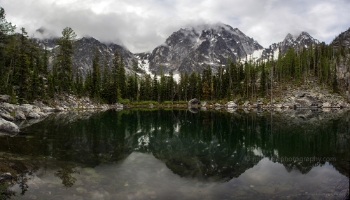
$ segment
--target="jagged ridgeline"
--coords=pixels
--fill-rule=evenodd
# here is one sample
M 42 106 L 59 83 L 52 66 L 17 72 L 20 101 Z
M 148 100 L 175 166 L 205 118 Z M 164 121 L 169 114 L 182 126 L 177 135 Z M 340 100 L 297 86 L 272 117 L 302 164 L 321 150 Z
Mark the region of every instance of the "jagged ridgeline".
M 149 53 L 134 54 L 121 45 L 103 43 L 91 37 L 77 39 L 73 29 L 67 27 L 62 32 L 62 36 L 55 38 L 48 38 L 44 28 L 38 29 L 38 33 L 42 35 L 42 39 L 29 38 L 27 33 L 23 27 L 18 34 L 14 32 L 14 26 L 5 19 L 5 11 L 1 8 L 0 57 L 0 93 L 11 96 L 9 101 L 15 103 L 31 102 L 37 99 L 51 99 L 58 94 L 75 94 L 79 96 L 89 96 L 99 102 L 108 103 L 122 102 L 147 101 L 151 100 L 161 103 L 165 101 L 187 101 L 193 98 L 216 101 L 223 100 L 254 101 L 259 98 L 281 97 L 285 88 L 321 86 L 329 91 L 339 93 L 344 96 L 348 95 L 350 74 L 349 69 L 350 62 L 349 53 L 349 30 L 341 34 L 330 44 L 321 43 L 305 32 L 295 36 L 288 34 L 282 42 L 273 44 L 265 49 L 255 40 L 247 36 L 238 29 L 225 24 L 199 25 L 195 27 L 185 28 L 175 32 L 162 44 Z

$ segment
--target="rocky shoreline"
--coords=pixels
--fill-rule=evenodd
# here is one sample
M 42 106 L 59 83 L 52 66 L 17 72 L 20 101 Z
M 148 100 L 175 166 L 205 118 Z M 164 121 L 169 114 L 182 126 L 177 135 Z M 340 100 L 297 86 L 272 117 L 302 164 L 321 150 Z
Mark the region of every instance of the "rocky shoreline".
M 40 121 L 53 113 L 64 112 L 75 110 L 105 110 L 113 108 L 121 109 L 126 108 L 140 107 L 161 108 L 165 107 L 174 108 L 189 108 L 191 112 L 198 112 L 199 110 L 214 109 L 218 110 L 223 109 L 227 110 L 229 112 L 234 112 L 238 109 L 248 110 L 257 109 L 279 111 L 283 110 L 304 109 L 321 109 L 326 112 L 332 109 L 350 109 L 350 104 L 348 100 L 339 94 L 331 93 L 325 89 L 318 86 L 313 85 L 313 87 L 305 88 L 301 87 L 297 88 L 291 88 L 276 95 L 272 98 L 258 98 L 253 101 L 243 101 L 240 99 L 236 99 L 232 101 L 224 102 L 208 102 L 195 99 L 190 100 L 187 105 L 185 104 L 161 104 L 155 105 L 151 104 L 131 105 L 130 104 L 124 105 L 119 103 L 112 105 L 96 103 L 87 97 L 80 98 L 70 95 L 61 96 L 45 102 L 37 100 L 30 104 L 25 104 L 19 105 L 9 103 L 11 97 L 7 95 L 0 95 L 0 134 L 15 134 L 20 131 L 19 122 L 35 119 L 35 120 Z
M 341 108 L 350 109 L 350 99 L 348 100 L 344 97 L 339 94 L 335 93 L 331 93 L 325 89 L 315 85 L 313 87 L 309 86 L 304 88 L 302 87 L 298 88 L 290 89 L 283 91 L 278 94 L 274 95 L 274 98 L 258 98 L 253 101 L 247 101 L 247 100 L 243 102 L 239 99 L 223 103 L 214 103 L 200 102 L 196 99 L 189 100 L 188 107 L 207 108 L 212 108 L 217 109 L 226 108 L 230 110 L 235 109 L 298 109 L 313 109 L 318 108 L 327 110 L 332 109 L 343 109 Z
M 8 103 L 10 97 L 7 95 L 0 95 L 0 134 L 16 134 L 20 132 L 20 128 L 17 124 L 24 121 L 31 120 L 35 120 L 40 121 L 45 118 L 54 113 L 65 112 L 73 110 L 105 110 L 113 108 L 121 108 L 124 106 L 121 104 L 108 105 L 106 104 L 99 104 L 92 101 L 87 97 L 79 98 L 75 96 L 68 95 L 64 98 L 59 99 L 57 98 L 52 100 L 45 103 L 41 101 L 34 101 L 33 104 L 22 104 L 20 105 Z

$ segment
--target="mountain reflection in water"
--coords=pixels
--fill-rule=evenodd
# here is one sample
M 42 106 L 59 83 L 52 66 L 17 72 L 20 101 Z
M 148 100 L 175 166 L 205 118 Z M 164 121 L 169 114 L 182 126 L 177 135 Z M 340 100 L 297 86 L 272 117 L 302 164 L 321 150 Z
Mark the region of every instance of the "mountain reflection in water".
M 110 110 L 102 113 L 71 113 L 52 116 L 38 123 L 22 129 L 21 134 L 14 137 L 0 137 L 0 152 L 17 158 L 7 158 L 7 162 L 22 162 L 33 177 L 28 183 L 24 195 L 35 194 L 35 190 L 46 191 L 50 190 L 45 180 L 51 184 L 59 182 L 71 190 L 66 194 L 90 197 L 101 195 L 105 198 L 120 198 L 139 199 L 156 197 L 162 199 L 168 197 L 176 199 L 208 197 L 209 199 L 242 197 L 248 199 L 254 197 L 275 197 L 310 198 L 313 192 L 323 194 L 322 198 L 331 199 L 344 197 L 349 184 L 349 126 L 350 113 L 342 111 L 319 112 L 311 111 L 287 111 L 291 113 L 248 112 L 238 111 L 233 113 L 214 111 L 209 111 L 194 113 L 187 110 L 128 110 L 120 111 Z M 12 188 L 15 192 L 24 192 L 17 185 Z M 88 184 L 97 185 L 96 188 L 85 188 Z M 61 188 L 56 188 L 54 192 L 65 191 Z M 36 183 L 37 178 L 44 182 Z

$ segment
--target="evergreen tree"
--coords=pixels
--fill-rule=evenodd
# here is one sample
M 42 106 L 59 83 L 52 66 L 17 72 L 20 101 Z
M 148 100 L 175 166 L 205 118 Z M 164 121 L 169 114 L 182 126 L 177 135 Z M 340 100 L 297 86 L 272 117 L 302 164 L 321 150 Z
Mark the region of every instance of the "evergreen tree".
M 19 87 L 18 95 L 19 99 L 19 102 L 22 103 L 27 99 L 29 95 L 30 81 L 30 69 L 29 71 L 30 61 L 28 55 L 29 44 L 27 39 L 28 37 L 27 33 L 23 27 L 21 30 L 21 41 L 19 59 L 18 66 L 16 72 L 16 78 L 15 80 Z
M 71 92 L 73 81 L 72 57 L 73 55 L 73 41 L 75 40 L 76 36 L 75 32 L 69 27 L 66 27 L 62 32 L 62 36 L 58 39 L 55 41 L 58 46 L 59 44 L 60 48 L 58 54 L 55 61 L 57 64 L 58 79 L 59 87 L 60 91 L 65 92 Z
M 266 77 L 267 79 L 265 68 L 265 63 L 262 63 L 261 66 L 261 71 L 260 86 L 260 94 L 263 98 L 265 96 L 266 90 Z
M 167 90 L 165 89 L 167 89 L 166 82 L 166 78 L 163 72 L 162 67 L 160 67 L 160 78 L 159 89 L 160 87 L 159 94 L 160 102 L 162 102 L 166 99 L 167 93 L 166 95 Z
M 9 92 L 14 94 L 14 92 L 11 82 L 9 86 L 9 79 L 11 79 L 13 75 L 13 63 L 10 55 L 14 54 L 8 52 L 10 48 L 14 47 L 10 44 L 14 39 L 13 35 L 16 28 L 16 26 L 14 26 L 9 22 L 7 22 L 6 17 L 5 11 L 1 6 L 0 8 L 0 73 L 0 93 L 5 93 Z M 13 53 L 17 52 L 16 50 L 12 49 Z
M 159 89 L 159 85 L 156 75 L 154 75 L 152 85 L 152 100 L 155 101 L 159 101 L 159 92 L 158 94 Z
M 127 98 L 131 101 L 137 101 L 138 91 L 137 77 L 136 72 L 133 77 L 132 75 L 128 76 L 127 81 Z
M 118 73 L 119 71 L 118 78 L 119 88 L 121 95 L 122 98 L 126 98 L 127 90 L 126 92 L 127 88 L 126 81 L 126 77 L 124 65 L 124 60 L 123 56 L 120 56 L 119 68 Z
M 96 48 L 92 66 L 92 82 L 91 91 L 90 95 L 91 97 L 99 100 L 100 98 L 101 82 L 101 78 L 99 62 L 99 55 Z
M 189 94 L 188 98 L 191 99 L 195 98 L 197 95 L 197 76 L 195 72 L 192 72 L 190 75 L 189 79 L 188 90 L 188 94 Z
M 169 76 L 167 80 L 167 98 L 165 99 L 171 100 L 173 103 L 174 99 L 176 93 L 175 92 L 175 82 L 173 78 L 173 72 L 170 72 Z

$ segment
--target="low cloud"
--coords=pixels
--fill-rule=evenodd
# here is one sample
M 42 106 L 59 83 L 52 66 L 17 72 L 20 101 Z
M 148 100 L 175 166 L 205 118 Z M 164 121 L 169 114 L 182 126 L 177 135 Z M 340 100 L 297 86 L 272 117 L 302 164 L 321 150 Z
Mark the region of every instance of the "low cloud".
M 239 29 L 248 36 L 252 37 L 265 47 L 272 43 L 282 41 L 288 33 L 297 34 L 305 30 L 318 40 L 328 43 L 342 31 L 347 30 L 350 26 L 350 4 L 348 0 L 311 0 L 307 1 L 297 0 L 293 1 L 271 0 L 208 0 L 204 1 L 196 0 L 191 1 L 179 0 L 136 0 L 132 1 L 122 0 L 117 1 L 109 0 L 94 1 L 90 0 L 63 0 L 59 1 L 49 0 L 1 0 L 1 6 L 5 9 L 7 20 L 15 24 L 19 27 L 25 27 L 31 37 L 41 36 L 36 30 L 43 27 L 46 31 L 44 37 L 59 36 L 65 27 L 70 27 L 77 33 L 78 37 L 91 36 L 105 42 L 113 42 L 125 45 L 131 52 L 139 52 L 150 51 L 157 46 L 162 44 L 170 34 L 182 28 L 197 24 L 221 22 Z

